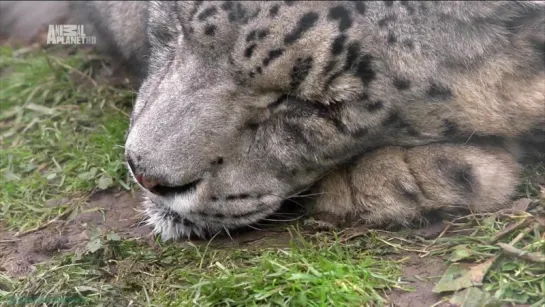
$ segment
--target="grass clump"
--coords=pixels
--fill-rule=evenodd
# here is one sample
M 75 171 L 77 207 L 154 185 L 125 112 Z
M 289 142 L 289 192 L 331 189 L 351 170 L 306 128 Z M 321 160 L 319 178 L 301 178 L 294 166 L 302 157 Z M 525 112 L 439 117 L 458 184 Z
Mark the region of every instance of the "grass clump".
M 454 245 L 446 250 L 446 255 L 451 263 L 482 263 L 488 260 L 492 262 L 490 269 L 483 272 L 482 289 L 504 303 L 529 304 L 540 306 L 545 303 L 544 297 L 545 289 L 545 263 L 529 261 L 511 254 L 505 247 L 507 245 L 528 253 L 541 254 L 545 260 L 545 226 L 535 222 L 535 216 L 528 214 L 517 214 L 495 215 L 491 214 L 479 220 L 473 219 L 461 220 L 453 226 L 457 228 L 472 228 L 472 234 L 455 238 L 450 238 Z M 514 229 L 513 225 L 527 225 L 518 229 Z
M 355 241 L 350 244 L 341 243 L 332 236 L 321 234 L 320 243 L 307 241 L 300 236 L 292 241 L 292 246 L 283 248 L 232 249 L 220 249 L 206 245 L 158 243 L 154 248 L 133 240 L 104 239 L 99 248 L 95 248 L 80 255 L 68 255 L 50 265 L 44 266 L 27 278 L 15 290 L 5 294 L 5 301 L 28 298 L 52 302 L 50 306 L 62 306 L 54 300 L 70 298 L 80 306 L 128 305 L 132 302 L 137 305 L 156 306 L 342 306 L 381 305 L 386 303 L 382 297 L 384 291 L 396 286 L 399 268 L 393 263 L 378 258 Z
M 123 141 L 128 125 L 127 110 L 134 96 L 132 91 L 98 84 L 92 79 L 96 73 L 96 64 L 101 62 L 85 52 L 56 58 L 51 52 L 33 51 L 22 55 L 7 47 L 0 47 L 0 72 L 1 76 L 0 97 L 0 188 L 0 218 L 6 222 L 8 228 L 22 231 L 33 228 L 62 213 L 68 208 L 77 204 L 79 200 L 97 187 L 103 189 L 119 184 L 129 189 L 126 177 L 126 169 L 123 163 Z
M 286 249 L 266 250 L 259 253 L 244 251 L 238 251 L 229 257 L 219 255 L 208 259 L 206 266 L 206 274 L 199 270 L 187 270 L 187 267 L 177 269 L 172 272 L 174 282 L 172 286 L 161 289 L 158 296 L 167 300 L 158 299 L 159 305 L 169 303 L 174 305 L 192 302 L 202 306 L 214 306 L 218 305 L 235 306 L 350 306 L 385 303 L 381 292 L 395 286 L 397 271 L 395 265 L 381 260 L 354 245 L 345 245 L 333 240 L 326 246 L 306 243 Z

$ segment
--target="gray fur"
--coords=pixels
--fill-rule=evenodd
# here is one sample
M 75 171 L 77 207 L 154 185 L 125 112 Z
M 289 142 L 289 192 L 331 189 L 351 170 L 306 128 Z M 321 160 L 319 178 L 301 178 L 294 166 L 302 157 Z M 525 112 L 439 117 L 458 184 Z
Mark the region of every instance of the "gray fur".
M 150 6 L 148 29 L 152 50 L 150 72 L 142 87 L 136 104 L 126 145 L 126 156 L 134 161 L 135 169 L 168 186 L 182 186 L 200 180 L 193 191 L 186 192 L 184 200 L 150 194 L 148 209 L 158 232 L 169 238 L 244 225 L 258 220 L 278 207 L 281 200 L 307 187 L 335 167 L 371 149 L 391 145 L 414 146 L 455 139 L 445 135 L 445 120 L 456 122 L 461 128 L 459 138 L 473 133 L 486 136 L 490 131 L 476 131 L 450 113 L 448 105 L 442 99 L 450 99 L 449 87 L 460 74 L 476 69 L 493 59 L 509 55 L 526 77 L 544 73 L 533 68 L 541 63 L 540 54 L 529 46 L 523 50 L 512 48 L 516 42 L 534 36 L 544 39 L 537 29 L 527 28 L 532 22 L 543 26 L 543 16 L 522 22 L 516 18 L 535 10 L 544 12 L 540 3 L 410 2 L 412 13 L 397 1 L 391 8 L 378 1 L 366 2 L 365 15 L 357 14 L 354 3 L 296 2 L 292 5 L 257 1 L 232 3 L 240 8 L 224 9 L 221 2 L 183 3 L 155 3 Z M 329 73 L 323 72 L 331 56 L 332 43 L 340 33 L 340 21 L 327 18 L 331 8 L 342 4 L 350 13 L 351 26 L 343 31 L 348 38 L 342 53 L 335 57 L 339 64 Z M 352 70 L 342 71 L 349 54 L 346 46 L 350 42 L 359 43 L 358 56 L 369 55 L 372 59 L 369 67 L 361 68 L 372 70 L 373 78 L 357 77 L 358 62 L 354 61 Z M 286 43 L 286 34 L 295 32 L 300 19 L 310 11 L 319 15 L 316 23 L 291 44 Z M 307 57 L 312 57 L 312 69 L 297 88 L 290 88 L 292 68 Z M 257 43 L 250 58 L 244 54 L 251 44 L 247 40 L 253 30 L 266 30 L 269 34 Z M 174 229 L 158 211 L 177 211 L 180 221 Z M 391 84 L 395 78 L 409 81 L 411 85 L 407 90 L 398 90 Z M 284 49 L 281 56 L 266 63 L 271 51 Z M 281 5 L 275 18 L 267 16 L 275 4 Z M 230 14 L 245 13 L 238 21 L 229 22 Z M 325 82 L 338 71 L 340 75 L 325 89 Z M 273 108 L 273 103 L 284 94 L 291 95 Z M 541 113 L 528 121 L 542 124 Z M 511 20 L 518 22 L 515 29 L 506 28 Z M 429 95 L 431 84 L 437 84 L 435 95 Z M 396 36 L 396 43 L 388 44 L 389 35 Z M 223 158 L 223 165 L 212 164 L 219 157 Z M 382 108 L 374 110 L 372 105 L 380 101 Z M 256 211 L 241 218 L 234 216 Z M 213 35 L 205 34 L 213 26 Z
M 319 178 L 371 150 L 387 146 L 411 147 L 441 142 L 455 143 L 476 136 L 523 137 L 545 127 L 545 104 L 539 84 L 544 79 L 545 3 L 541 1 L 479 2 L 371 1 L 367 2 L 295 1 L 291 2 L 251 1 L 221 2 L 209 1 L 108 3 L 98 1 L 72 8 L 87 15 L 95 27 L 98 39 L 107 37 L 108 50 L 126 60 L 134 67 L 148 67 L 133 111 L 126 146 L 126 155 L 134 171 L 166 186 L 187 188 L 185 192 L 163 196 L 150 193 L 145 203 L 150 222 L 165 239 L 248 225 L 275 211 L 283 200 L 315 183 Z M 519 99 L 506 92 L 508 88 L 525 88 Z

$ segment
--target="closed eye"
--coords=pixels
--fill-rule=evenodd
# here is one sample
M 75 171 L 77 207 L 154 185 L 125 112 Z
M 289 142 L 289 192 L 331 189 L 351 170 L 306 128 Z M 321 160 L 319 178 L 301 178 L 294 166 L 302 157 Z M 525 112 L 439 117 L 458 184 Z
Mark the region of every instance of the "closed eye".
M 279 96 L 276 100 L 268 105 L 267 108 L 271 109 L 275 109 L 276 108 L 289 99 L 289 95 L 284 94 L 284 95 Z

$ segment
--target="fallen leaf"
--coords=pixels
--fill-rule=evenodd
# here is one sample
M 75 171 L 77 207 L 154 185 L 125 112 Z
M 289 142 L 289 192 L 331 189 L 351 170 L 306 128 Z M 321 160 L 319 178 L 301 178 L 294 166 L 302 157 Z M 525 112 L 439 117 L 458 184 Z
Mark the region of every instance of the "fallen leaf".
M 50 108 L 40 105 L 34 103 L 30 103 L 25 106 L 26 110 L 27 109 L 38 112 L 44 114 L 48 115 L 52 115 L 54 112 L 54 110 Z
M 88 243 L 86 246 L 87 250 L 91 253 L 94 253 L 103 247 L 101 238 L 96 238 Z
M 99 228 L 89 228 L 91 229 L 87 229 L 88 237 L 92 239 L 96 239 L 102 236 L 103 235 L 103 231 Z
M 77 177 L 83 180 L 89 180 L 93 178 L 95 176 L 91 173 L 89 172 L 85 172 L 83 173 L 79 173 Z
M 469 258 L 472 254 L 471 249 L 466 245 L 457 245 L 459 246 L 455 246 L 450 258 L 448 260 L 451 262 L 457 262 L 464 259 Z
M 18 180 L 21 178 L 9 170 L 5 170 L 3 173 L 3 178 L 7 181 L 13 181 Z
M 102 175 L 98 181 L 98 188 L 102 190 L 104 190 L 108 188 L 113 185 L 113 180 L 109 177 Z
M 168 264 L 172 264 L 174 260 L 175 259 L 171 256 L 166 256 L 168 257 L 163 258 L 159 261 L 161 261 L 161 263 Z
M 450 299 L 449 303 L 452 304 L 449 306 L 464 307 L 491 307 L 502 306 L 502 303 L 497 299 L 488 293 L 481 290 L 475 287 L 472 287 L 459 292 L 458 292 Z
M 539 225 L 544 226 L 545 226 L 545 214 L 539 214 L 535 216 L 535 219 Z
M 495 214 L 491 214 L 493 215 L 490 215 L 483 220 L 482 223 L 485 226 L 493 226 L 495 224 L 497 217 L 497 215 Z
M 87 286 L 77 286 L 76 289 L 78 292 L 99 292 L 99 290 L 95 288 Z
M 522 198 L 513 202 L 512 207 L 513 211 L 518 211 L 525 212 L 528 208 L 528 207 L 532 202 L 532 200 L 527 198 Z
M 496 259 L 494 256 L 483 263 L 471 266 L 467 264 L 455 263 L 450 265 L 445 272 L 440 280 L 434 288 L 432 292 L 438 293 L 456 291 L 475 286 L 481 286 L 484 278 L 486 274 Z
M 98 169 L 96 167 L 92 167 L 89 171 L 90 174 L 94 177 L 97 173 Z
M 107 234 L 107 240 L 110 241 L 120 241 L 121 239 L 119 235 L 115 233 L 112 232 Z
M 27 163 L 29 164 L 26 164 L 23 171 L 26 172 L 30 172 L 36 169 L 38 166 L 32 163 Z

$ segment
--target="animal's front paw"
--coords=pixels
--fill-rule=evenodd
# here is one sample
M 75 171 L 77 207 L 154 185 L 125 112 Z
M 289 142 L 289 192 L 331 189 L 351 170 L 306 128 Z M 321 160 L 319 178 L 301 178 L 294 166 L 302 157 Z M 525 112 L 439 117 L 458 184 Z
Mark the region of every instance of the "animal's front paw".
M 395 147 L 383 148 L 367 154 L 354 164 L 335 171 L 320 181 L 313 192 L 317 196 L 312 210 L 329 221 L 341 223 L 352 222 L 362 222 L 368 225 L 400 224 L 405 225 L 420 220 L 429 212 L 436 211 L 440 213 L 465 211 L 474 212 L 493 212 L 505 207 L 513 194 L 519 181 L 520 167 L 510 154 L 500 149 L 450 144 L 437 144 L 406 149 Z

